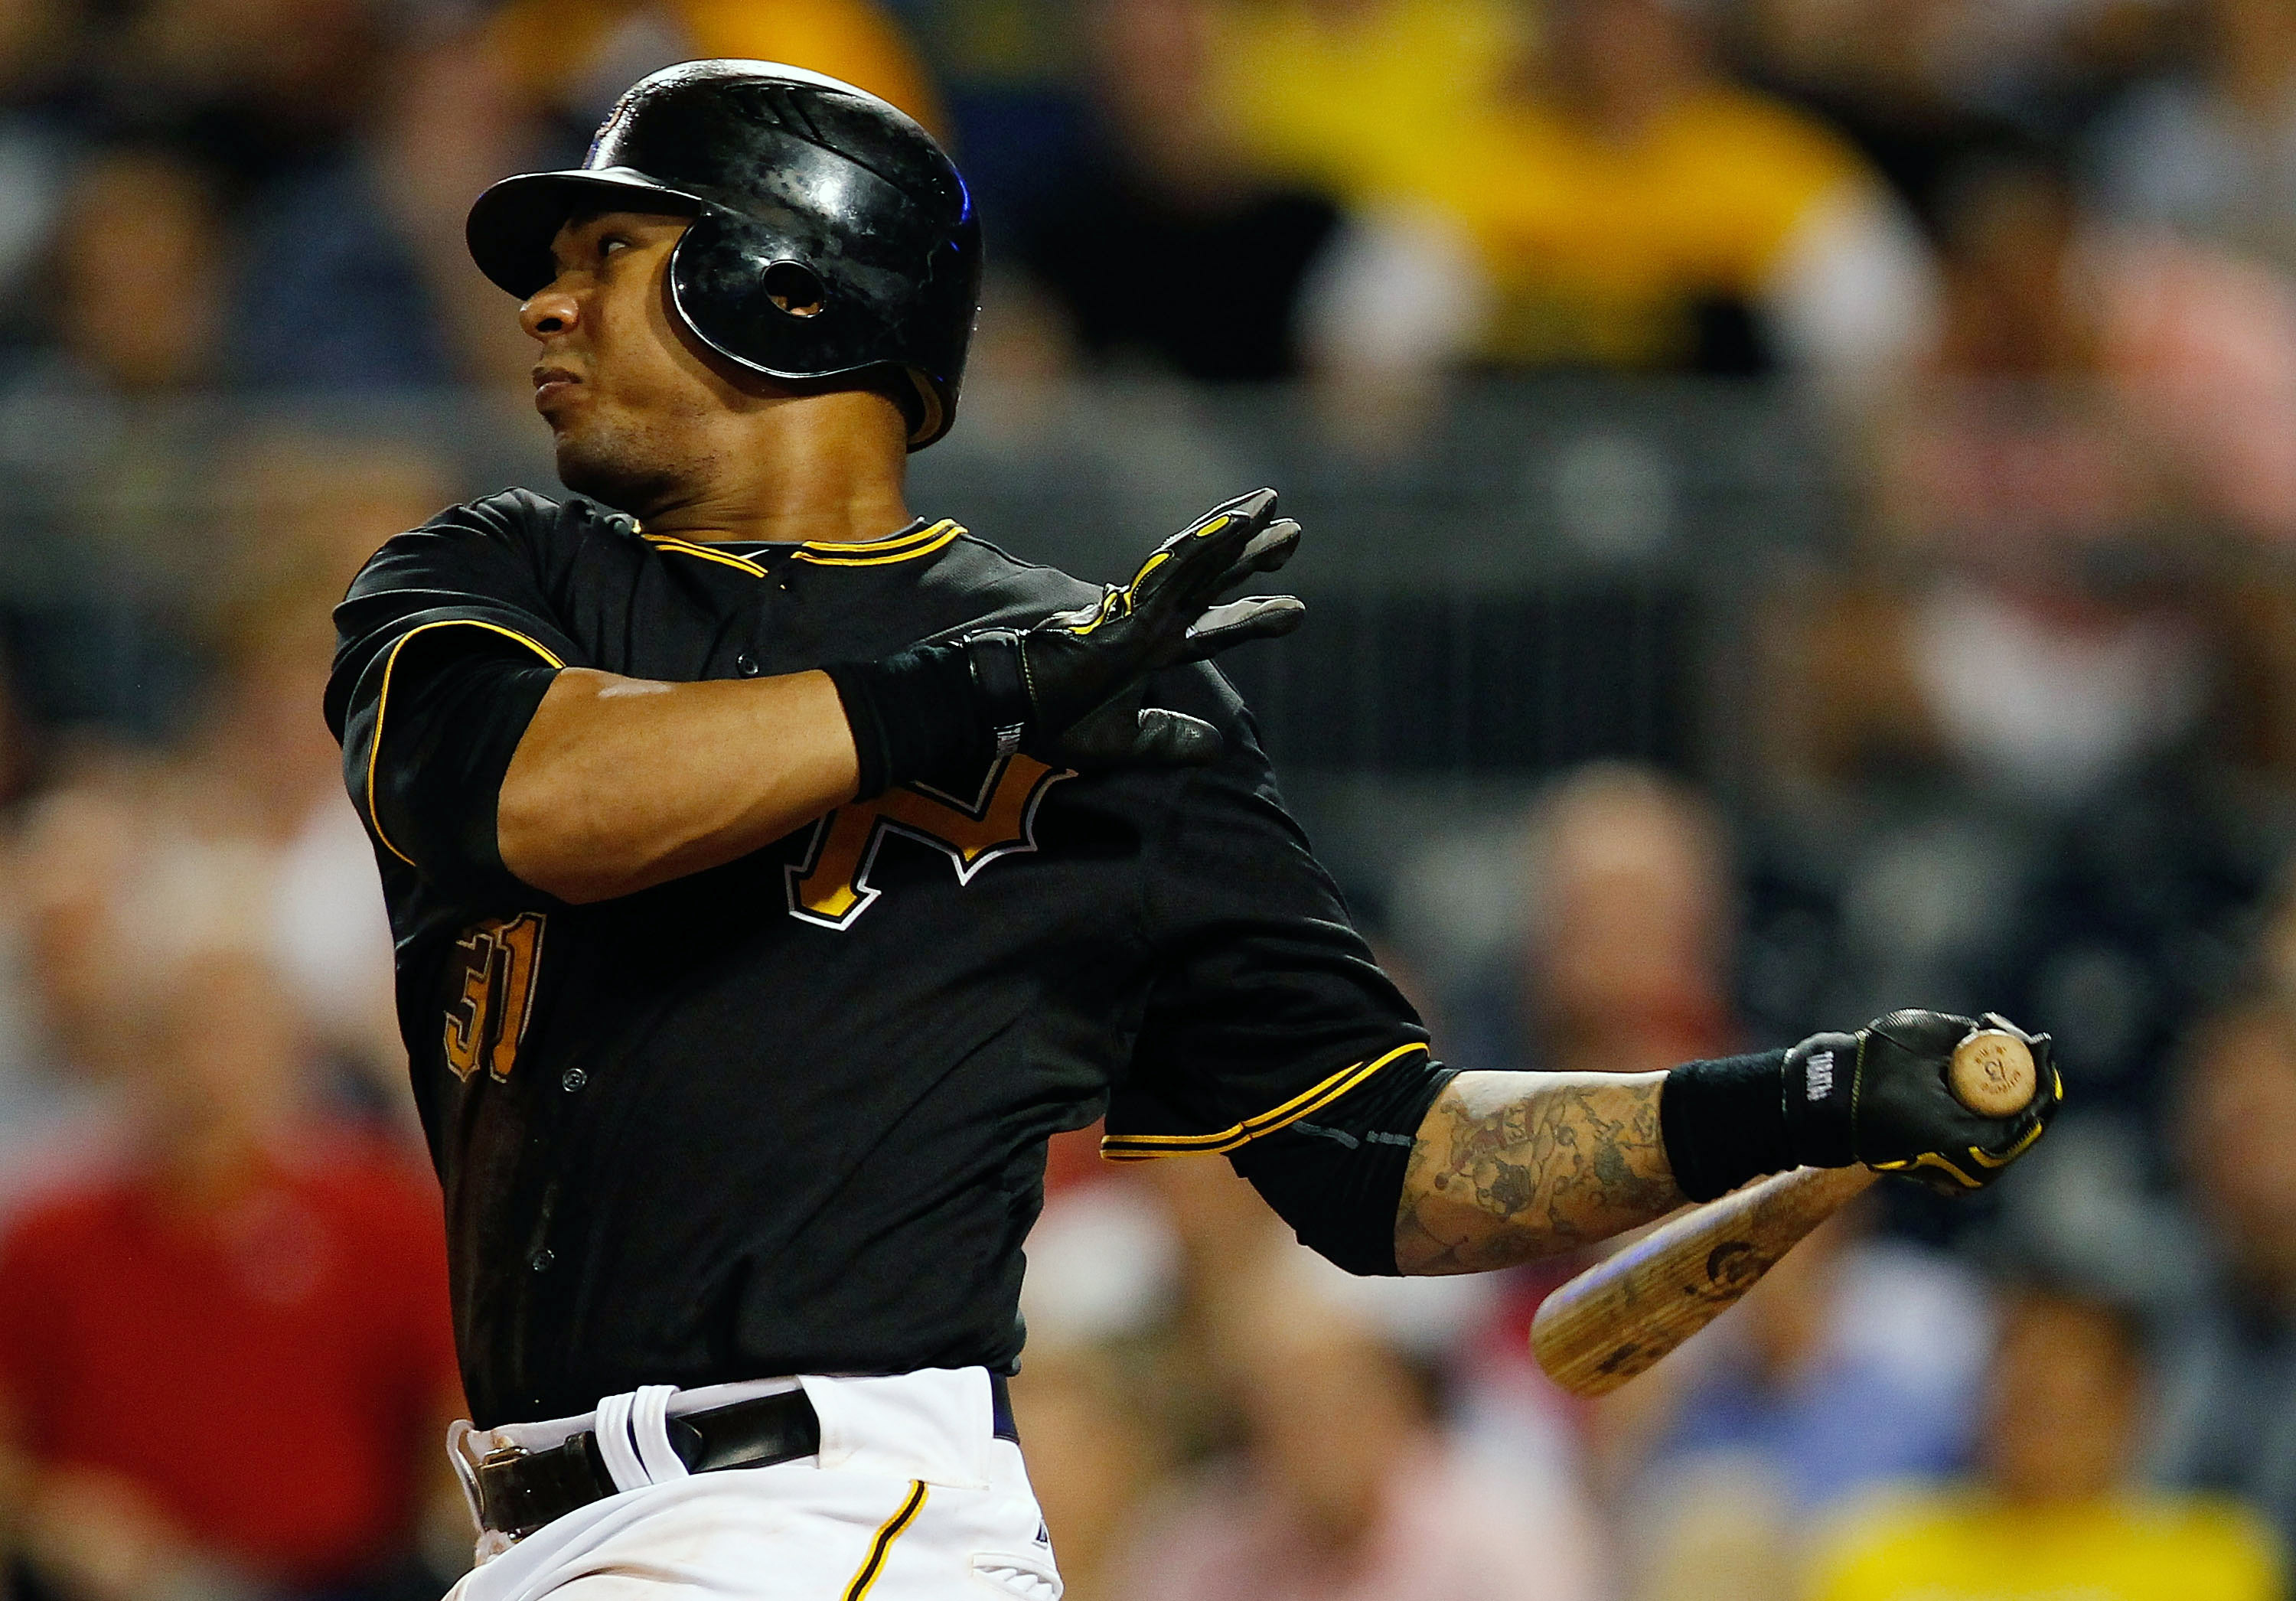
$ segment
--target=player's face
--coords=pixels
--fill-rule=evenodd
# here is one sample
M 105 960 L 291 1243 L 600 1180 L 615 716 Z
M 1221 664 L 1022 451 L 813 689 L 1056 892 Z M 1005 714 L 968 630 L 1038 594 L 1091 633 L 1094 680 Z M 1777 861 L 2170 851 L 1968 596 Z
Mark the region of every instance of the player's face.
M 553 428 L 559 473 L 569 488 L 643 517 L 709 482 L 724 450 L 723 423 L 745 398 L 728 376 L 713 367 L 683 334 L 669 313 L 667 280 L 670 253 L 689 221 L 680 217 L 634 212 L 609 212 L 570 219 L 552 242 L 556 278 L 521 307 L 521 324 L 541 347 L 534 369 L 535 406 Z

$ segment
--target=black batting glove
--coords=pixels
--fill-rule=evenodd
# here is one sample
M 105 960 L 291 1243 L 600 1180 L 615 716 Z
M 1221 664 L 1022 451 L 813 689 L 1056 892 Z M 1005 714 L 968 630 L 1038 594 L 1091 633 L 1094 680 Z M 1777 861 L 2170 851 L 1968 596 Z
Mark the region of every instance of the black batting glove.
M 1789 1147 L 1796 1163 L 1834 1168 L 1857 1162 L 1882 1170 L 1903 1173 L 1946 1194 L 1982 1188 L 2038 1139 L 2062 1101 L 2062 1088 L 2048 1034 L 2030 1035 L 1994 1015 L 1981 1023 L 1967 1017 L 1924 1010 L 1900 1010 L 1876 1020 L 1855 1033 L 1820 1033 L 1789 1049 L 1783 1061 L 1781 1087 Z M 2020 1036 L 2031 1050 L 2036 1070 L 2036 1094 L 2025 1110 L 2006 1118 L 1987 1117 L 1965 1108 L 1948 1087 L 1948 1070 L 1955 1047 L 1980 1026 L 2003 1028 Z
M 1040 759 L 1077 766 L 1202 764 L 1218 758 L 1224 743 L 1218 730 L 1200 718 L 1139 704 L 1145 678 L 1164 668 L 1207 659 L 1242 641 L 1286 635 L 1301 621 L 1305 606 L 1292 595 L 1254 596 L 1218 603 L 1254 575 L 1280 569 L 1298 546 L 1300 525 L 1276 516 L 1277 493 L 1263 488 L 1218 507 L 1156 547 L 1126 585 L 1107 587 L 1095 604 L 1053 617 L 1025 631 L 986 629 L 959 640 L 968 654 L 977 702 L 987 711 L 999 754 L 1019 750 Z

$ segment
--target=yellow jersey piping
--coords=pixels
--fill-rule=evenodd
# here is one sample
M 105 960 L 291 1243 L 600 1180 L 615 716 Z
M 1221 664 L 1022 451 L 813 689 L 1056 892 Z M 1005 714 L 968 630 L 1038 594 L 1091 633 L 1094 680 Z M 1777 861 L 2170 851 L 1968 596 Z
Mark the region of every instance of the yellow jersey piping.
M 659 549 L 686 554 L 734 568 L 754 577 L 767 577 L 767 570 L 756 562 L 731 552 L 711 548 L 705 545 L 683 540 L 666 535 L 640 534 L 641 538 Z
M 865 543 L 808 542 L 800 545 L 791 559 L 814 564 L 834 566 L 859 566 L 888 564 L 929 555 L 964 536 L 967 530 L 950 520 L 944 519 L 921 530 Z
M 967 530 L 946 518 L 922 529 L 872 541 L 855 543 L 818 541 L 799 544 L 790 559 L 820 566 L 869 566 L 905 562 L 934 553 L 964 535 Z M 640 538 L 658 549 L 689 555 L 734 568 L 758 579 L 767 576 L 767 569 L 756 560 L 700 542 L 682 539 L 668 535 L 640 533 Z
M 435 628 L 467 626 L 487 629 L 521 643 L 537 653 L 554 669 L 563 669 L 566 663 L 545 647 L 517 631 L 489 622 L 470 619 L 448 619 L 421 624 L 396 640 L 385 661 L 384 671 L 377 699 L 375 722 L 370 746 L 365 784 L 367 818 L 378 840 L 395 856 L 411 866 L 420 866 L 385 835 L 374 803 L 375 777 L 391 678 L 399 653 L 414 636 Z
M 1218 1132 L 1198 1135 L 1106 1135 L 1101 1142 L 1101 1154 L 1109 1161 L 1146 1161 L 1171 1155 L 1222 1154 L 1305 1118 L 1349 1092 L 1403 1055 L 1431 1049 L 1427 1044 L 1416 1042 L 1398 1047 L 1376 1058 L 1345 1068 L 1284 1104 Z
M 929 1492 L 925 1482 L 913 1479 L 907 1497 L 889 1519 L 878 1528 L 864 1562 L 842 1593 L 842 1601 L 863 1601 L 881 1575 L 892 1544 L 913 1523 L 926 1501 Z

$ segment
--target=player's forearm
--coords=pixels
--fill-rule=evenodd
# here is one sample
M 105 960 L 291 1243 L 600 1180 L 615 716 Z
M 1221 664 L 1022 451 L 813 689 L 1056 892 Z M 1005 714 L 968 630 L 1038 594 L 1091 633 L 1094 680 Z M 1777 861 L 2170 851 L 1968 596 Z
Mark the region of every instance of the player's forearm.
M 1396 1260 L 1406 1274 L 1437 1275 L 1493 1269 L 1554 1255 L 1660 1218 L 1684 1203 L 1669 1165 L 1658 1115 L 1665 1074 L 1469 1072 L 1447 1084 L 1423 1121 L 1408 1166 L 1397 1221 Z
M 857 767 L 851 731 L 836 688 L 820 671 L 757 679 L 668 684 L 572 668 L 559 673 L 520 741 L 498 792 L 496 841 L 504 865 L 521 881 L 571 903 L 612 899 L 735 859 L 833 809 L 856 793 Z

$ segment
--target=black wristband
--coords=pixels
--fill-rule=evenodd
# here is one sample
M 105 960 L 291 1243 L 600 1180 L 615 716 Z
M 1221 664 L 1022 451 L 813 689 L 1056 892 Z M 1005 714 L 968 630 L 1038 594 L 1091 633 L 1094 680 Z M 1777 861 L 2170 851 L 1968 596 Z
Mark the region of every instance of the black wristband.
M 1757 1176 L 1794 1168 L 1781 1090 L 1786 1051 L 1777 1050 L 1755 1055 L 1689 1063 L 1669 1071 L 1663 1085 L 1660 1112 L 1663 1144 L 1678 1188 L 1692 1201 L 1707 1201 L 1724 1195 Z
M 982 714 L 977 706 L 967 649 L 960 643 L 919 645 L 874 661 L 832 664 L 824 669 L 838 690 L 854 739 L 860 773 L 856 799 L 872 799 L 896 784 L 931 774 L 976 752 L 986 755 L 989 744 Z
M 998 755 L 1008 755 L 1019 748 L 1033 718 L 1021 635 L 1010 629 L 987 629 L 967 636 L 964 641 L 977 708 L 988 725 Z

